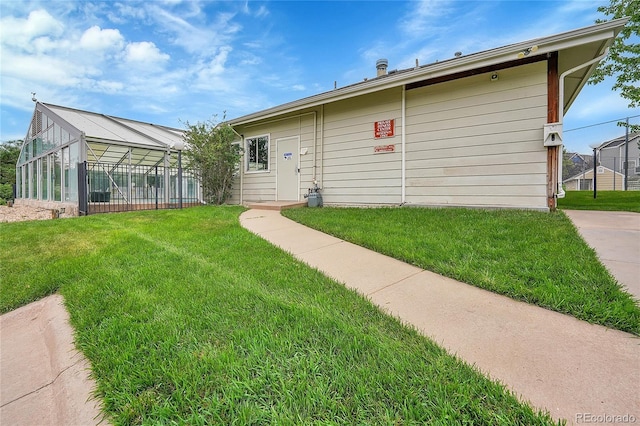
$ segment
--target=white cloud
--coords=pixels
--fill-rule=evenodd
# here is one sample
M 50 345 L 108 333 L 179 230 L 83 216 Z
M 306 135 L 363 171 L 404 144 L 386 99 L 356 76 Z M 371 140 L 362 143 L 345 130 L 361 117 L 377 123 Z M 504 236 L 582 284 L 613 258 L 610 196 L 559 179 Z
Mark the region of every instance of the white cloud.
M 201 69 L 197 72 L 199 83 L 206 86 L 213 79 L 219 78 L 225 71 L 225 67 L 229 54 L 233 50 L 229 45 L 221 48 L 214 58 L 205 65 L 201 66 Z
M 441 25 L 440 18 L 450 12 L 450 0 L 423 0 L 412 4 L 413 8 L 399 21 L 399 27 L 403 32 L 411 37 L 421 36 L 436 32 Z
M 246 1 L 243 6 L 242 11 L 243 13 L 251 15 L 258 18 L 264 17 L 269 15 L 270 13 L 268 9 L 265 5 L 260 5 L 257 10 L 256 9 L 254 13 L 249 6 L 249 2 L 247 1 Z
M 72 86 L 78 83 L 81 78 L 86 75 L 97 75 L 100 71 L 90 65 L 84 65 L 80 63 L 73 63 L 62 57 L 54 57 L 46 55 L 28 55 L 30 56 L 17 55 L 9 51 L 4 51 L 2 57 L 2 75 L 25 79 L 25 81 L 33 81 L 42 84 L 49 84 L 55 86 Z
M 114 3 L 111 10 L 107 14 L 107 18 L 112 22 L 118 24 L 127 24 L 130 20 L 141 21 L 147 17 L 145 8 L 129 4 L 123 3 Z
M 95 82 L 94 89 L 95 90 L 102 93 L 117 93 L 122 91 L 125 87 L 123 83 L 119 81 L 114 81 L 103 80 Z
M 13 16 L 3 17 L 0 21 L 2 29 L 0 32 L 0 40 L 3 45 L 11 46 L 19 48 L 28 52 L 34 51 L 33 40 L 42 37 L 56 37 L 62 34 L 64 30 L 64 25 L 49 14 L 46 10 L 39 9 L 29 13 L 26 19 L 17 18 Z
M 269 15 L 270 12 L 269 11 L 265 5 L 261 5 L 257 12 L 255 14 L 256 17 L 263 17 Z
M 36 37 L 42 35 L 60 35 L 64 29 L 64 25 L 53 17 L 45 10 L 41 9 L 30 12 L 25 24 L 24 31 L 32 37 Z
M 113 49 L 121 50 L 124 45 L 124 38 L 118 29 L 102 29 L 98 26 L 92 26 L 83 33 L 79 41 L 80 47 L 88 50 L 101 51 Z
M 162 64 L 170 59 L 169 55 L 161 52 L 153 42 L 143 41 L 145 42 L 135 42 L 127 44 L 125 51 L 125 60 L 129 63 L 152 64 Z
M 192 24 L 186 20 L 155 5 L 149 7 L 149 16 L 154 17 L 160 25 L 160 29 L 173 35 L 173 43 L 181 47 L 188 52 L 192 54 L 204 57 L 214 55 L 219 47 L 227 44 L 231 36 L 241 31 L 241 25 L 231 22 L 236 14 L 230 13 L 218 13 L 213 22 L 208 23 L 204 23 L 200 26 Z

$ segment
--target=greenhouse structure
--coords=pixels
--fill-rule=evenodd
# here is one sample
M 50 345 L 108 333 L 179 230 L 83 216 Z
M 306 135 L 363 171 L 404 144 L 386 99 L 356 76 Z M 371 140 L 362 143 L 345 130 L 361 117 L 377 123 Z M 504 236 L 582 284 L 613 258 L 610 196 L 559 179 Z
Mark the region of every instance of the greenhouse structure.
M 17 163 L 15 201 L 16 205 L 28 205 L 52 210 L 53 214 L 75 216 L 95 213 L 150 209 L 180 208 L 201 203 L 201 188 L 196 178 L 182 166 L 183 130 L 59 106 L 37 102 Z

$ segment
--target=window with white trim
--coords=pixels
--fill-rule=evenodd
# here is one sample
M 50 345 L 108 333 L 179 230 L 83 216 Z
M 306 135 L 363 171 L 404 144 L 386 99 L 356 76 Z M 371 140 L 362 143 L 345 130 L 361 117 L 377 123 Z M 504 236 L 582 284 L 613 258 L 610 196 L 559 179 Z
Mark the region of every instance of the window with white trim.
M 253 137 L 246 139 L 246 151 L 247 165 L 246 172 L 264 172 L 269 171 L 269 135 L 264 135 Z

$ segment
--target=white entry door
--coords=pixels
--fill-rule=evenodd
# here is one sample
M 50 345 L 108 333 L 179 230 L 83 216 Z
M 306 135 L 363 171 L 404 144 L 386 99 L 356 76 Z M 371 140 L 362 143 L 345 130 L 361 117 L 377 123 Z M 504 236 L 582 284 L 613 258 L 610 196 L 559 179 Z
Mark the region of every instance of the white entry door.
M 277 139 L 277 201 L 299 201 L 299 173 L 298 169 L 299 165 L 299 137 L 291 137 L 289 138 Z

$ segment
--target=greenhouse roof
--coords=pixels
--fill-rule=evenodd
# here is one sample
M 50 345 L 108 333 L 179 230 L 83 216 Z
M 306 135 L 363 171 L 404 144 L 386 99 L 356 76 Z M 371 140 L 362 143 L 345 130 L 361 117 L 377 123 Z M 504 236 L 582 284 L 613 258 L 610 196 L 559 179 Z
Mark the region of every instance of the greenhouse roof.
M 122 118 L 49 104 L 42 103 L 43 109 L 48 110 L 59 117 L 80 132 L 84 132 L 87 141 L 113 143 L 130 146 L 164 150 L 173 148 L 175 144 L 183 142 L 183 131 L 179 129 Z

